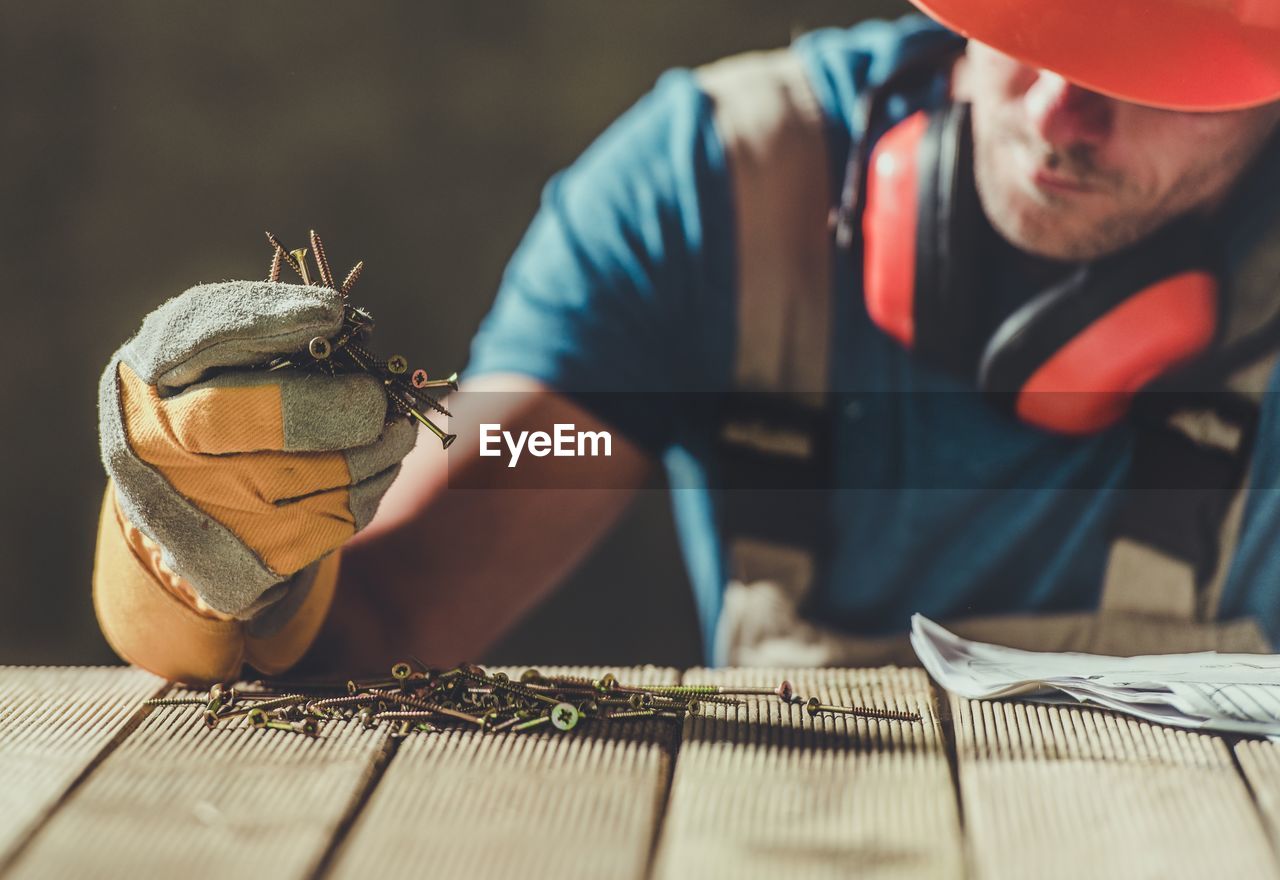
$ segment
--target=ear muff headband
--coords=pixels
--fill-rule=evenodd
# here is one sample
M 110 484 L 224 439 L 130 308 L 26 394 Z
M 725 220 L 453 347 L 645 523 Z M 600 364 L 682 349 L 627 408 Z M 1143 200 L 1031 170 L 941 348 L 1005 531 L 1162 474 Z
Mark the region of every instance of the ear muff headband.
M 915 290 L 912 294 L 916 349 L 929 361 L 954 372 L 971 374 L 978 352 L 976 294 L 979 228 L 986 222 L 978 202 L 973 172 L 973 155 L 968 103 L 950 103 L 928 116 L 928 125 L 916 148 L 918 186 L 917 201 Z

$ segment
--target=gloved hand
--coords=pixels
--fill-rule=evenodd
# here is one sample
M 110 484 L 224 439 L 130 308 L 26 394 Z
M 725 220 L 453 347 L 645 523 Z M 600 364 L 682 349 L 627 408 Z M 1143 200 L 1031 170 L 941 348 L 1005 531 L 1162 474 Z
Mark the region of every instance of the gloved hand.
M 194 287 L 157 309 L 111 360 L 100 382 L 100 432 L 103 460 L 114 485 L 121 529 L 128 536 L 132 526 L 158 547 L 161 564 L 198 597 L 195 609 L 218 612 L 204 616 L 257 622 L 259 635 L 284 623 L 314 585 L 320 561 L 368 523 L 415 441 L 416 427 L 402 418 L 385 425 L 387 401 L 381 381 L 365 374 L 327 376 L 287 368 L 271 372 L 253 369 L 282 354 L 295 354 L 317 336 L 334 337 L 343 319 L 341 295 L 324 287 L 261 282 L 228 282 Z M 137 596 L 105 603 L 102 538 L 94 598 L 105 633 L 120 653 L 169 677 L 192 664 L 190 657 L 172 667 L 139 642 L 121 608 L 136 614 Z M 136 535 L 129 538 L 135 556 L 144 557 Z M 167 601 L 184 594 L 167 585 Z M 187 671 L 186 678 L 216 677 Z M 325 573 L 336 580 L 336 564 Z

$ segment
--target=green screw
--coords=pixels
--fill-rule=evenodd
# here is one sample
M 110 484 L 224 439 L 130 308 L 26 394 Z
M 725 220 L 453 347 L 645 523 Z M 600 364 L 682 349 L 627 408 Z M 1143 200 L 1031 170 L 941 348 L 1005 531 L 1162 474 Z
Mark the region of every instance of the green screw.
M 549 716 L 554 727 L 561 731 L 567 731 L 573 729 L 580 719 L 581 715 L 578 709 L 569 702 L 560 702 L 549 710 Z

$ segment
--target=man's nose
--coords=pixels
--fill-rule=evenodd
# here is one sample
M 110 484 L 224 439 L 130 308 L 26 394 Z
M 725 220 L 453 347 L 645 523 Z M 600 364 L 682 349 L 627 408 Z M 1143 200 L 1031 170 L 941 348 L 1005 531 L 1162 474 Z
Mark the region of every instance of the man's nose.
M 1099 146 L 1111 132 L 1113 118 L 1113 101 L 1105 96 L 1080 87 L 1049 71 L 1040 71 L 1024 97 L 1030 120 L 1038 134 L 1050 145 L 1064 148 L 1078 145 Z

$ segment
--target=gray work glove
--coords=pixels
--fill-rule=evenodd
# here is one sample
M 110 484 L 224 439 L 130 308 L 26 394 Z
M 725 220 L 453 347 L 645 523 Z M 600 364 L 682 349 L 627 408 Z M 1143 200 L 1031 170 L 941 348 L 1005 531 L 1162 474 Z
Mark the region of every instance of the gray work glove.
M 403 418 L 386 425 L 387 400 L 382 382 L 366 374 L 327 376 L 290 369 L 248 369 L 304 349 L 314 336 L 334 337 L 343 321 L 343 301 L 338 293 L 325 287 L 262 282 L 227 282 L 194 287 L 156 309 L 109 363 L 100 382 L 100 435 L 103 461 L 115 485 L 120 510 L 130 522 L 162 548 L 163 563 L 187 582 L 210 609 L 245 620 L 289 592 L 285 605 L 297 606 L 313 565 L 368 524 L 416 439 L 416 427 Z

